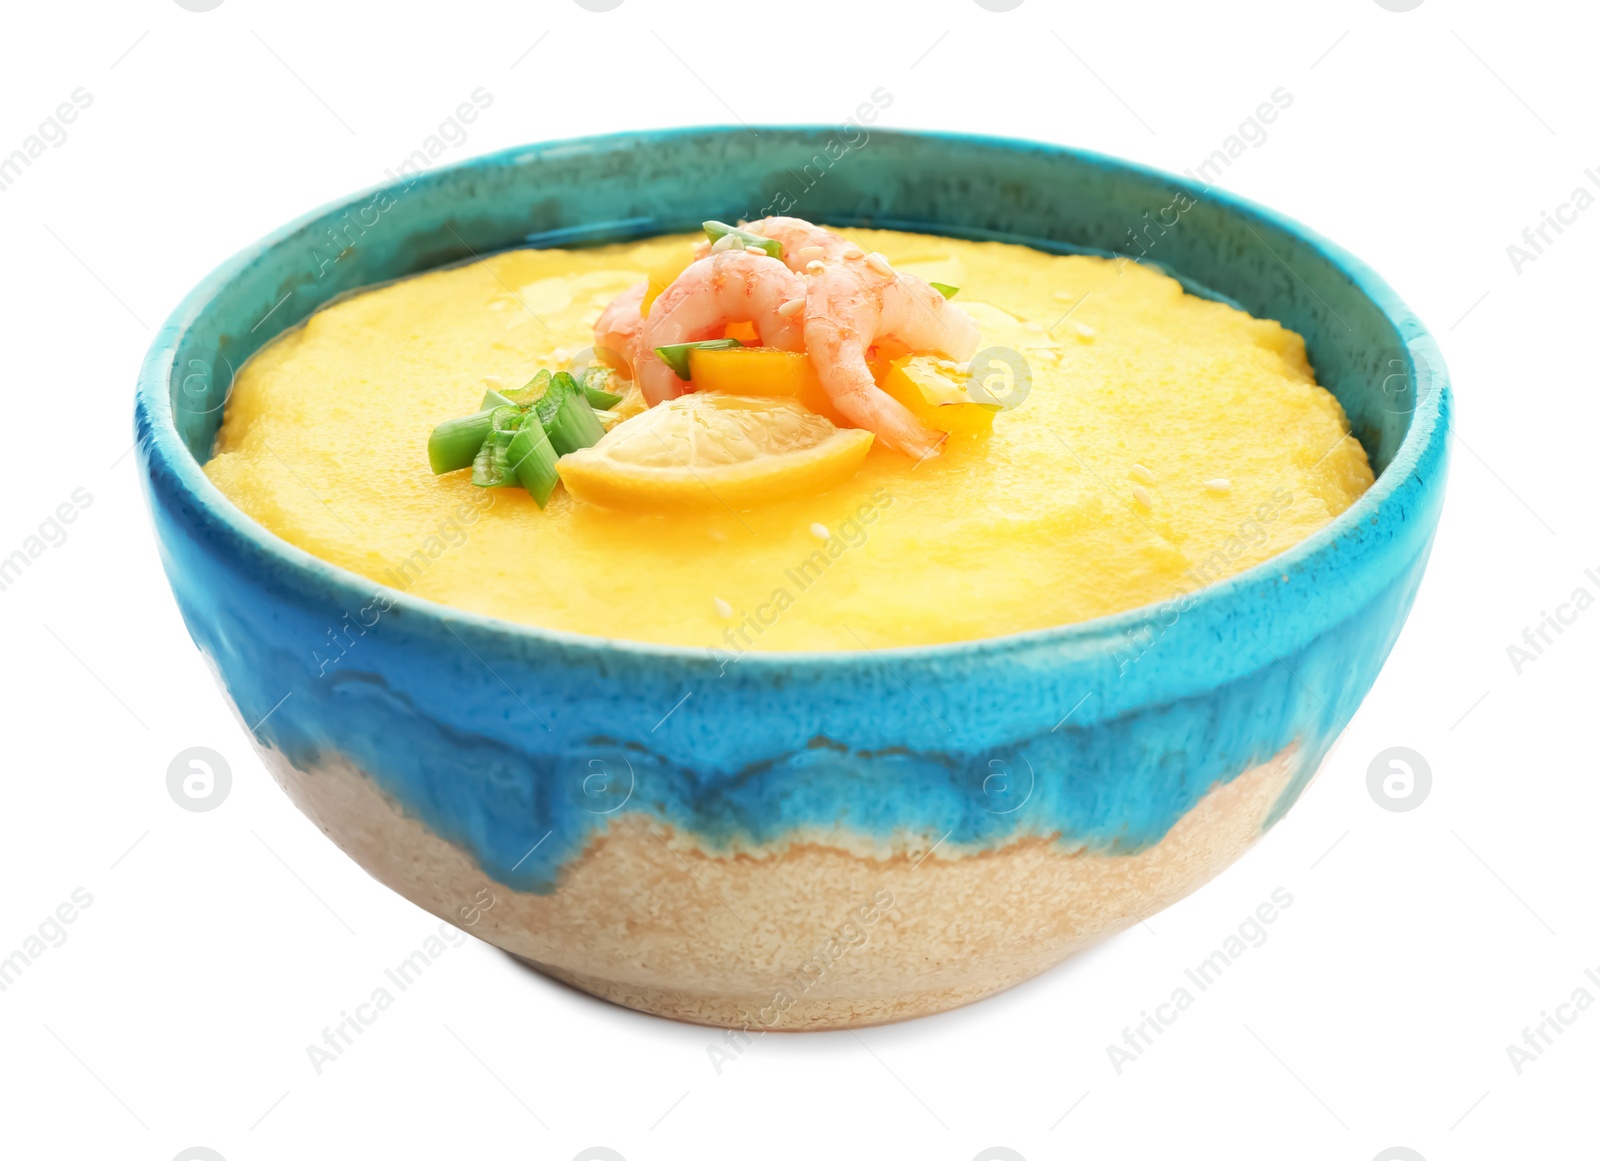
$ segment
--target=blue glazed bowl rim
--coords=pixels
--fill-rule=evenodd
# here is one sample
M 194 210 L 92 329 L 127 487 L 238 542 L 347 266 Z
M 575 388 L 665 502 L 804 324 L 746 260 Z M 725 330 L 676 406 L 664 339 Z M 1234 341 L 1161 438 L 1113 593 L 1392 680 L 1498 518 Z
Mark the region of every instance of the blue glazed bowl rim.
M 377 192 L 396 189 L 400 181 L 372 185 L 298 216 L 220 263 L 182 299 L 161 327 L 140 368 L 135 408 L 149 419 L 150 440 L 139 447 L 149 472 L 161 467 L 212 524 L 260 554 L 289 566 L 299 578 L 364 598 L 380 588 L 393 606 L 439 624 L 448 632 L 464 629 L 579 653 L 614 654 L 676 662 L 703 661 L 713 648 L 610 638 L 548 628 L 477 613 L 413 595 L 327 561 L 279 537 L 247 515 L 219 491 L 181 439 L 172 414 L 170 375 L 185 332 L 231 280 L 315 221 L 369 201 Z M 1364 522 L 1395 515 L 1396 494 L 1419 477 L 1421 464 L 1444 462 L 1428 454 L 1448 436 L 1441 418 L 1449 391 L 1448 374 L 1435 340 L 1418 317 L 1380 275 L 1355 255 L 1295 220 L 1242 197 L 1150 167 L 1091 150 L 985 134 L 877 129 L 873 133 L 938 142 L 966 143 L 1122 170 L 1207 200 L 1233 214 L 1264 223 L 1294 237 L 1351 280 L 1393 326 L 1414 364 L 1419 350 L 1429 368 L 1431 390 L 1418 399 L 1406 431 L 1390 463 L 1367 492 L 1322 529 L 1268 560 L 1190 592 L 1194 604 L 1218 605 L 1240 595 L 1275 572 L 1303 569 L 1336 552 L 1339 541 Z M 1092 643 L 1141 627 L 1170 598 L 1084 621 L 962 641 L 864 650 L 750 650 L 739 655 L 738 665 L 766 670 L 853 665 L 866 657 L 932 661 L 970 659 L 997 653 Z M 450 174 L 521 163 L 538 154 L 615 148 L 626 143 L 766 130 L 777 133 L 834 132 L 838 126 L 822 124 L 764 124 L 756 126 L 711 125 L 597 135 L 516 146 L 428 170 L 419 180 L 439 180 Z

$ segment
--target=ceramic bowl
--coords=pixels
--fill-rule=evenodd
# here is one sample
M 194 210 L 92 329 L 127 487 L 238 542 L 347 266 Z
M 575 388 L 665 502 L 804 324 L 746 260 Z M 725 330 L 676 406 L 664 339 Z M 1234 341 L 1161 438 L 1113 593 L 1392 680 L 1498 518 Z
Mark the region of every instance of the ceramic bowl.
M 767 127 L 637 133 L 531 146 L 404 178 L 298 219 L 224 264 L 185 299 L 162 329 L 142 369 L 136 408 L 138 450 L 164 566 L 187 626 L 276 777 L 299 807 L 375 878 L 435 914 L 589 993 L 647 1012 L 720 1026 L 793 1029 L 860 1026 L 949 1009 L 1020 982 L 1193 891 L 1240 855 L 1297 800 L 1373 682 L 1416 594 L 1443 499 L 1449 397 L 1436 344 L 1391 290 L 1361 262 L 1297 224 L 1220 192 L 1104 157 L 1016 140 L 858 129 Z M 509 247 L 615 241 L 788 211 L 816 220 L 1021 242 L 1052 251 L 1145 254 L 1196 288 L 1299 331 L 1321 382 L 1339 397 L 1378 474 L 1375 487 L 1323 531 L 1266 563 L 1160 604 L 1080 624 L 956 644 L 866 652 L 748 654 L 735 665 L 707 651 L 589 637 L 513 624 L 444 607 L 337 568 L 279 539 L 234 508 L 202 474 L 235 370 L 266 341 L 342 293 Z M 345 643 L 338 666 L 324 665 L 332 639 Z

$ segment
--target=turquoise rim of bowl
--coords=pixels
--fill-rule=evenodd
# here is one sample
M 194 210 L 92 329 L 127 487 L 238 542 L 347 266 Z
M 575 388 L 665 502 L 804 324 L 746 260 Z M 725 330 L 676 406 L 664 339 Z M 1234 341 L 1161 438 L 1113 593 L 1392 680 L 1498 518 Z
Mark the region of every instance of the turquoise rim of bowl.
M 442 624 L 576 650 L 705 663 L 709 649 L 585 635 L 478 614 L 408 594 L 323 560 L 277 536 L 242 512 L 215 487 L 177 429 L 173 405 L 177 359 L 188 332 L 230 283 L 305 230 L 419 183 L 430 186 L 547 157 L 765 133 L 789 139 L 838 136 L 841 127 L 822 125 L 707 126 L 606 135 L 515 147 L 425 171 L 411 183 L 380 183 L 312 211 L 268 234 L 218 266 L 181 301 L 162 326 L 140 369 L 134 427 L 146 483 L 155 470 L 178 482 L 209 523 L 261 559 L 286 563 L 304 578 L 361 598 L 381 587 L 396 606 Z M 1392 325 L 1408 384 L 1421 380 L 1404 434 L 1370 490 L 1323 529 L 1267 561 L 1192 591 L 1194 607 L 1218 605 L 1278 573 L 1304 570 L 1335 551 L 1340 540 L 1363 523 L 1387 516 L 1397 492 L 1416 480 L 1420 465 L 1428 464 L 1442 483 L 1451 399 L 1447 371 L 1436 343 L 1422 323 L 1380 276 L 1354 255 L 1291 219 L 1244 199 L 1156 170 L 1090 151 L 997 136 L 874 129 L 873 138 L 1025 153 L 1120 174 L 1188 196 L 1297 240 L 1342 274 Z M 964 641 L 873 650 L 880 657 L 937 661 L 1028 648 L 1100 643 L 1147 624 L 1162 601 L 1086 621 Z M 857 651 L 772 651 L 744 652 L 737 663 L 746 669 L 794 671 L 797 666 L 821 668 L 859 663 Z M 677 222 L 611 221 L 599 225 L 614 232 L 582 241 L 619 241 L 693 227 Z M 941 229 L 937 222 L 906 223 L 885 218 L 872 219 L 874 225 L 1033 244 L 1028 238 L 995 230 Z M 345 289 L 312 306 L 284 327 L 263 332 L 253 352 L 327 302 L 353 291 Z M 1116 253 L 1093 248 L 1039 245 L 1060 252 Z

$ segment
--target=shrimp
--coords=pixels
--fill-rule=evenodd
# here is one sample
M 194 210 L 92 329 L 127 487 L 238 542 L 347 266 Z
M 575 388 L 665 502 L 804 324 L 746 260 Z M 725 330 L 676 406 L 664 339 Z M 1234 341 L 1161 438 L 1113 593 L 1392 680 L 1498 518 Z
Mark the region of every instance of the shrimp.
M 852 243 L 833 232 L 798 218 L 775 216 L 749 223 L 745 228 L 751 232 L 780 242 L 783 247 L 783 261 L 796 273 L 808 273 L 807 266 L 810 261 L 830 261 L 840 259 L 847 250 L 858 249 Z
M 638 348 L 644 322 L 641 306 L 649 285 L 647 280 L 625 290 L 605 308 L 594 326 L 596 354 L 605 362 L 629 377 L 635 377 L 634 366 L 637 362 Z
M 879 254 L 829 261 L 810 280 L 804 312 L 804 344 L 821 384 L 834 405 L 852 423 L 875 432 L 883 442 L 919 459 L 935 454 L 943 436 L 924 427 L 910 410 L 877 387 L 866 360 L 869 347 L 886 343 L 965 362 L 975 353 L 980 338 L 976 322 L 922 279 L 894 271 Z
M 732 249 L 695 261 L 655 300 L 646 319 L 634 362 L 635 377 L 651 406 L 681 394 L 684 384 L 656 354 L 654 348 L 718 337 L 729 322 L 752 322 L 764 346 L 799 352 L 804 346 L 801 311 L 807 295 L 806 281 L 775 258 Z M 784 313 L 780 308 L 798 302 Z

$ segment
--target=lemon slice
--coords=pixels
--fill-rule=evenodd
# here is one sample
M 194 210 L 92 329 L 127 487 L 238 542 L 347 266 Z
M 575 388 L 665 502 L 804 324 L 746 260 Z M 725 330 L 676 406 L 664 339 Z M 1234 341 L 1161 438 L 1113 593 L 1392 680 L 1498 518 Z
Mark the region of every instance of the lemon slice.
M 620 423 L 594 445 L 560 458 L 556 467 L 569 492 L 580 500 L 612 508 L 652 511 L 723 506 L 746 510 L 796 493 L 817 493 L 849 477 L 861 463 L 873 440 L 872 432 L 842 428 L 788 399 L 697 392 L 670 400 Z

